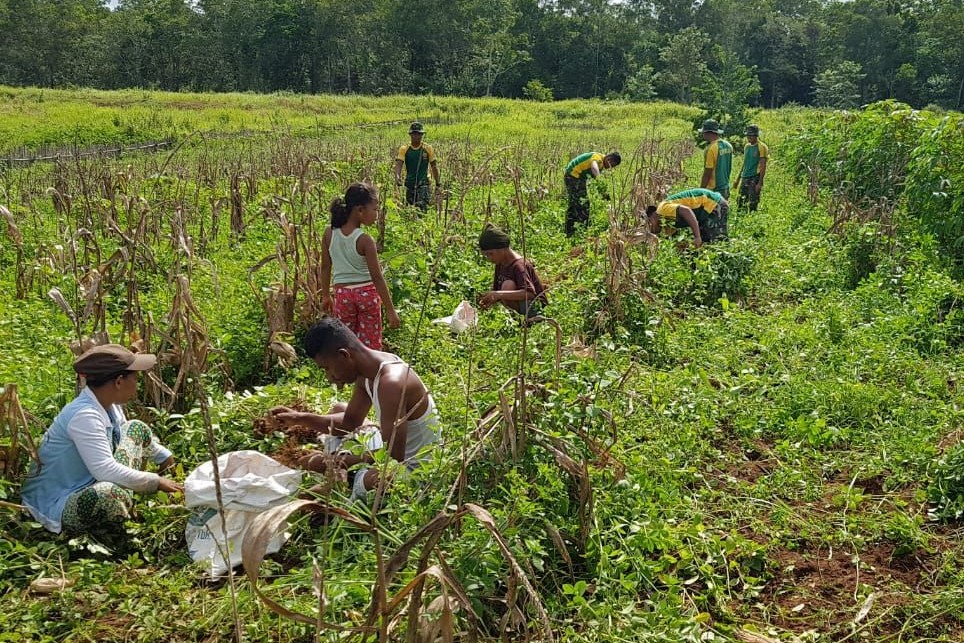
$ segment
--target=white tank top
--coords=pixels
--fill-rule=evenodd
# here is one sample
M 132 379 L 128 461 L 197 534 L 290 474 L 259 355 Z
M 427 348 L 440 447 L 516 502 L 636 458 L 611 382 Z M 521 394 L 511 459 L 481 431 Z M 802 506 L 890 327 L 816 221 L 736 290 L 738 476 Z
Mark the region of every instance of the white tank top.
M 425 447 L 440 442 L 440 423 L 437 409 L 430 393 L 427 400 L 427 409 L 420 418 L 407 420 L 407 433 L 405 449 L 405 465 L 412 470 L 427 458 L 427 453 L 422 453 Z M 373 405 L 377 423 L 381 424 L 381 409 L 378 394 L 378 389 L 382 368 L 389 364 L 406 364 L 403 360 L 393 355 L 394 359 L 381 363 L 374 379 L 370 381 L 366 379 L 364 383 Z
M 332 284 L 337 285 L 360 284 L 372 281 L 366 258 L 359 254 L 356 248 L 358 237 L 364 232 L 360 226 L 347 236 L 342 233 L 340 228 L 333 228 L 331 230 L 331 239 L 329 247 L 329 252 L 332 262 Z

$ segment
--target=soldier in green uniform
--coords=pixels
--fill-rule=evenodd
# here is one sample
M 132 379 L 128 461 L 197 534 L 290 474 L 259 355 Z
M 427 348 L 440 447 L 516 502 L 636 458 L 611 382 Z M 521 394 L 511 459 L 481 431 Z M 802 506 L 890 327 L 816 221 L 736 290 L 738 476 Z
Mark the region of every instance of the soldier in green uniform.
M 729 206 L 728 202 L 720 193 L 703 188 L 695 188 L 676 193 L 668 196 L 656 206 L 651 205 L 645 208 L 650 231 L 657 235 L 664 229 L 663 222 L 672 222 L 677 229 L 688 227 L 692 230 L 694 238 L 694 246 L 698 248 L 705 243 L 710 243 L 727 239 L 728 235 L 727 227 Z
M 409 128 L 410 144 L 401 146 L 396 157 L 394 170 L 396 185 L 402 185 L 401 171 L 404 164 L 405 170 L 406 203 L 418 207 L 421 211 L 426 211 L 431 198 L 431 193 L 428 175 L 430 169 L 437 190 L 439 186 L 439 172 L 434 151 L 431 146 L 422 142 L 426 130 L 421 122 L 413 122 Z
M 746 130 L 747 143 L 744 149 L 743 163 L 741 171 L 734 185 L 734 189 L 739 189 L 739 196 L 736 209 L 741 210 L 748 206 L 749 211 L 757 211 L 764 179 L 766 173 L 769 156 L 768 146 L 759 139 L 759 127 L 755 125 L 749 125 Z
M 712 119 L 707 119 L 699 131 L 703 138 L 708 144 L 704 154 L 704 170 L 701 180 L 700 187 L 720 193 L 724 198 L 728 199 L 730 195 L 730 179 L 733 151 L 733 145 L 721 138 L 723 131 L 718 122 Z
M 572 159 L 567 165 L 564 172 L 564 180 L 568 198 L 568 206 L 565 225 L 565 234 L 571 237 L 574 233 L 576 223 L 587 224 L 589 219 L 589 202 L 587 188 L 587 181 L 589 177 L 597 178 L 604 169 L 608 169 L 620 165 L 621 157 L 618 152 L 612 152 L 606 155 L 596 152 L 586 152 Z

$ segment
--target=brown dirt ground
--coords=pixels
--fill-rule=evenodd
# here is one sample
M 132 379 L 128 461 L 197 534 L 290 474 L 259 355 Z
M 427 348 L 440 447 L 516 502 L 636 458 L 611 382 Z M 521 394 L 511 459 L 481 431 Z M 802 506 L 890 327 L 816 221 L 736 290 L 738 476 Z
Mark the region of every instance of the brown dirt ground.
M 919 597 L 941 590 L 936 577 L 943 557 L 960 543 L 960 529 L 937 526 L 927 526 L 930 550 L 919 550 L 899 556 L 895 544 L 886 541 L 864 545 L 857 551 L 804 541 L 794 550 L 770 539 L 770 535 L 741 529 L 745 536 L 767 547 L 767 568 L 769 577 L 756 601 L 755 612 L 770 626 L 798 634 L 814 629 L 835 641 L 852 633 L 851 625 L 869 591 L 876 592 L 875 603 L 863 623 L 873 622 L 867 635 L 875 638 L 859 640 L 891 640 L 903 630 L 905 637 L 913 626 L 911 611 Z M 755 484 L 761 478 L 776 470 L 781 464 L 772 454 L 773 445 L 761 439 L 750 444 L 725 440 L 716 446 L 731 456 L 719 473 L 718 483 L 722 488 Z M 822 501 L 817 501 L 814 506 L 830 506 L 835 495 L 846 491 L 851 485 L 865 494 L 879 498 L 899 498 L 906 503 L 914 503 L 914 489 L 886 490 L 887 472 L 855 479 L 851 471 L 843 470 L 834 473 L 826 482 Z M 964 617 L 949 612 L 940 620 L 928 622 L 921 634 L 941 632 L 951 640 L 964 640 L 964 636 L 955 639 L 953 632 L 964 632 Z M 791 503 L 801 512 L 806 512 L 810 503 Z M 746 614 L 746 606 L 734 606 L 734 612 Z

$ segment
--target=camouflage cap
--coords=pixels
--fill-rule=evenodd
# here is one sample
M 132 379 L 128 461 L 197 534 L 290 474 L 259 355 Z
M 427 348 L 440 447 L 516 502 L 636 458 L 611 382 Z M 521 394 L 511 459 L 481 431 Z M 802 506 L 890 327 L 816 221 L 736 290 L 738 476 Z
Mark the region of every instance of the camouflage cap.
M 700 133 L 711 132 L 718 134 L 723 134 L 724 130 L 722 129 L 717 121 L 713 119 L 708 119 L 703 122 L 703 125 L 699 131 Z

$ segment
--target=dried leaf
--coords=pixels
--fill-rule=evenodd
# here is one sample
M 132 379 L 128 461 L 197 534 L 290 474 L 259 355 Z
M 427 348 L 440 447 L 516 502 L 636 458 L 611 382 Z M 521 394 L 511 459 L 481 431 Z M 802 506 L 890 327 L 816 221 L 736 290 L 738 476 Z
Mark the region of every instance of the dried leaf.
M 877 592 L 871 592 L 866 598 L 857 614 L 853 619 L 852 626 L 857 626 L 870 612 L 875 602 L 877 596 Z
M 54 287 L 48 293 L 48 297 L 50 297 L 67 316 L 75 326 L 78 324 L 77 317 L 71 306 L 66 300 L 61 292 L 58 288 Z
M 539 616 L 542 621 L 544 629 L 543 634 L 549 642 L 554 642 L 552 624 L 544 607 L 540 596 L 511 551 L 503 537 L 496 527 L 494 519 L 490 513 L 482 507 L 468 502 L 465 506 L 465 510 L 478 520 L 492 535 L 510 566 L 513 573 L 526 589 Z
M 29 586 L 29 592 L 36 594 L 49 595 L 62 592 L 65 589 L 74 585 L 75 581 L 71 579 L 63 578 L 40 578 L 31 582 Z
M 0 205 L 0 212 L 7 221 L 8 234 L 11 238 L 18 249 L 23 251 L 23 237 L 10 210 L 4 206 Z
M 296 500 L 270 509 L 260 514 L 253 520 L 245 536 L 242 546 L 242 562 L 253 591 L 269 609 L 288 619 L 314 626 L 341 631 L 349 631 L 354 632 L 371 631 L 371 628 L 363 627 L 348 628 L 325 622 L 314 616 L 308 616 L 288 609 L 263 594 L 258 584 L 261 564 L 266 554 L 268 543 L 278 532 L 285 527 L 290 516 L 302 510 L 325 513 L 340 518 L 353 525 L 367 531 L 371 530 L 370 526 L 346 511 L 310 500 Z
M 570 554 L 560 531 L 552 524 L 547 521 L 546 524 L 546 530 L 557 550 L 563 558 L 571 572 L 573 564 Z
M 779 643 L 779 641 L 745 629 L 741 629 L 736 632 L 736 636 L 738 640 L 744 643 Z

